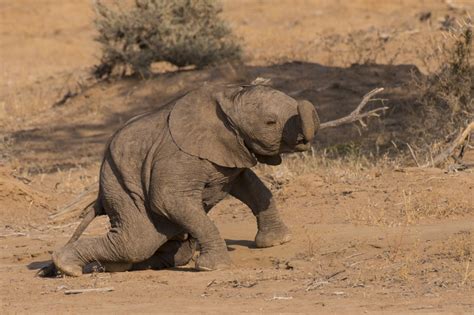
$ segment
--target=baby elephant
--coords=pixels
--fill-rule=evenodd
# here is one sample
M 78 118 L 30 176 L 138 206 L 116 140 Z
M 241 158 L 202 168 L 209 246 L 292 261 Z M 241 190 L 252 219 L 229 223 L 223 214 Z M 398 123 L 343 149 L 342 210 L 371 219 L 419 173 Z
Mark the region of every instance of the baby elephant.
M 86 263 L 98 262 L 110 270 L 120 270 L 169 267 L 188 263 L 193 255 L 196 241 L 200 247 L 200 254 L 196 262 L 196 270 L 215 270 L 229 267 L 231 262 L 225 243 L 218 230 L 206 214 L 229 193 L 247 205 L 256 217 L 258 229 L 255 239 L 256 247 L 268 247 L 288 242 L 291 238 L 290 232 L 281 219 L 271 193 L 250 168 L 258 162 L 274 165 L 281 164 L 280 154 L 308 150 L 319 126 L 319 119 L 314 107 L 309 101 L 298 101 L 279 91 L 263 85 L 231 86 L 216 86 L 206 85 L 174 100 L 155 111 L 132 119 L 114 134 L 107 147 L 100 172 L 100 185 L 98 197 L 94 204 L 92 216 L 104 213 L 110 217 L 111 229 L 106 235 L 90 238 L 74 238 L 64 247 L 53 253 L 53 261 L 57 269 L 66 275 L 80 276 Z M 190 238 L 179 238 L 187 234 Z

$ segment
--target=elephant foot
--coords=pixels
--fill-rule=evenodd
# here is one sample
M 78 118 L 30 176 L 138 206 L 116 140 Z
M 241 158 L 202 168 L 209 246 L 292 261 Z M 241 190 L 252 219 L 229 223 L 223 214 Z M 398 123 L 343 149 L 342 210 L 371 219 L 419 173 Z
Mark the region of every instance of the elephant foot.
M 58 275 L 58 271 L 54 263 L 51 263 L 41 268 L 36 274 L 37 277 L 55 277 Z
M 212 251 L 201 253 L 196 262 L 195 269 L 201 271 L 205 271 L 222 270 L 230 268 L 232 264 L 230 257 L 226 250 L 224 251 Z
M 58 271 L 68 276 L 77 277 L 81 276 L 83 269 L 83 265 L 82 261 L 77 258 L 72 252 L 71 254 L 71 249 L 67 248 L 62 249 L 54 252 L 52 256 L 53 261 Z
M 274 228 L 266 230 L 259 230 L 255 238 L 256 246 L 260 248 L 270 247 L 283 244 L 288 242 L 291 240 L 292 236 L 289 229 L 283 224 L 280 228 Z
M 192 259 L 195 253 L 196 249 L 196 240 L 191 238 L 187 241 L 182 243 L 177 251 L 173 256 L 174 264 L 174 266 L 183 266 L 189 263 Z

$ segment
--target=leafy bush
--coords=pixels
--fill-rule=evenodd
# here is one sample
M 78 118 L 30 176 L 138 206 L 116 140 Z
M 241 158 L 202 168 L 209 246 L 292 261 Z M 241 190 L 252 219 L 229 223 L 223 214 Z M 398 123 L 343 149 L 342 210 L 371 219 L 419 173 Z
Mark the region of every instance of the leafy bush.
M 125 8 L 116 4 L 113 9 L 100 2 L 96 3 L 97 18 L 96 23 L 99 34 L 96 40 L 102 45 L 103 54 L 100 65 L 95 68 L 95 75 L 100 78 L 115 73 L 125 74 L 128 70 L 143 75 L 149 74 L 151 64 L 155 62 L 166 61 L 179 67 L 192 65 L 199 67 L 228 60 L 240 59 L 241 50 L 235 38 L 226 24 L 219 16 L 221 9 L 214 0 L 136 0 L 133 6 Z

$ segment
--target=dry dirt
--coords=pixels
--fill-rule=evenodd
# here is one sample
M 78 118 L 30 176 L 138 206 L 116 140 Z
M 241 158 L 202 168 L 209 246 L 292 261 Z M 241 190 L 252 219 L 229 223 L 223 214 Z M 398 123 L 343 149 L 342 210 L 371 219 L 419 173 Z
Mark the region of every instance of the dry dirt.
M 75 215 L 54 222 L 48 217 L 83 193 L 83 204 L 93 197 L 103 148 L 110 134 L 133 115 L 155 108 L 173 96 L 202 82 L 250 80 L 258 76 L 272 78 L 274 86 L 296 97 L 307 98 L 316 104 L 322 120 L 326 121 L 348 113 L 368 90 L 381 86 L 386 88 L 383 97 L 392 109 L 410 105 L 412 76 L 419 69 L 423 72 L 432 70 L 437 59 L 430 54 L 434 43 L 442 37 L 440 28 L 446 16 L 463 17 L 467 11 L 473 16 L 474 4 L 470 1 L 401 0 L 397 1 L 254 0 L 224 1 L 224 15 L 243 42 L 246 67 L 225 66 L 213 69 L 164 72 L 167 66 L 157 65 L 163 72 L 146 81 L 129 78 L 113 83 L 104 82 L 90 86 L 87 77 L 88 69 L 97 62 L 100 51 L 94 40 L 93 13 L 89 1 L 26 0 L 18 1 L 0 0 L 0 255 L 0 313 L 154 313 L 159 312 L 216 313 L 267 312 L 290 313 L 474 313 L 474 180 L 473 171 L 448 172 L 444 169 L 418 169 L 385 159 L 373 164 L 354 153 L 344 160 L 333 160 L 317 155 L 288 156 L 280 167 L 258 167 L 257 171 L 273 190 L 284 218 L 295 237 L 289 244 L 267 249 L 254 248 L 255 220 L 245 206 L 229 197 L 210 213 L 226 241 L 235 266 L 229 271 L 193 272 L 192 265 L 171 270 L 89 274 L 79 278 L 36 279 L 35 272 L 48 261 L 53 250 L 65 243 L 79 222 Z M 316 146 L 322 149 L 344 144 L 343 149 L 356 150 L 349 143 L 373 145 L 373 152 L 390 145 L 398 121 L 374 122 L 378 133 L 370 133 L 352 125 L 319 133 Z M 67 289 L 114 287 L 112 292 L 65 295 Z M 99 218 L 87 229 L 86 236 L 103 233 L 107 227 L 106 218 Z M 59 106 L 52 106 L 68 91 L 80 94 Z M 432 12 L 429 20 L 419 21 L 420 13 Z

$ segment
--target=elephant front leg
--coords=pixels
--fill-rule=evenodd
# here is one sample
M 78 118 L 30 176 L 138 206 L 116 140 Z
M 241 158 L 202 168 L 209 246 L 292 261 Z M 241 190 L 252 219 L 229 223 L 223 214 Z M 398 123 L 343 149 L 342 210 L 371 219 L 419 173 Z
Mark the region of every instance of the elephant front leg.
M 167 194 L 165 205 L 166 205 L 165 214 L 171 221 L 180 226 L 194 238 L 196 239 L 200 246 L 200 254 L 196 261 L 195 266 L 197 270 L 207 271 L 224 269 L 229 268 L 231 264 L 231 260 L 227 251 L 227 247 L 217 228 L 207 215 L 202 205 L 201 191 L 197 190 L 196 195 L 187 195 Z
M 239 176 L 234 183 L 230 192 L 230 194 L 240 200 L 248 206 L 256 217 L 257 221 L 258 231 L 255 238 L 256 246 L 262 248 L 283 244 L 291 240 L 291 233 L 281 219 L 273 197 L 271 192 L 256 175 L 252 170 L 246 168 Z

